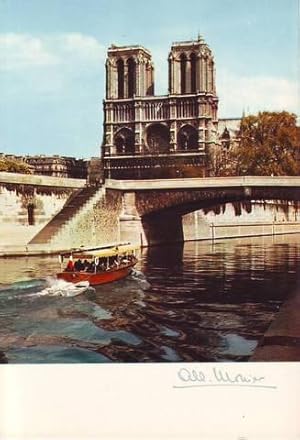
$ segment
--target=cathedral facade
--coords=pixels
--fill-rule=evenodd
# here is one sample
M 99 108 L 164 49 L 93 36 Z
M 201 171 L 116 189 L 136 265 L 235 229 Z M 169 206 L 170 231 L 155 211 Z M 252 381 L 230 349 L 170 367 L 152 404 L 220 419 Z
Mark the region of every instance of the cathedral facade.
M 203 177 L 211 174 L 211 155 L 217 142 L 217 120 L 218 100 L 216 93 L 216 84 L 214 58 L 211 50 L 201 36 L 197 40 L 172 43 L 168 59 L 168 94 L 164 96 L 155 96 L 154 67 L 150 51 L 141 46 L 122 47 L 112 46 L 108 49 L 106 64 L 106 97 L 104 101 L 104 132 L 102 150 L 102 156 L 105 178 L 120 179 L 138 179 L 192 177 Z

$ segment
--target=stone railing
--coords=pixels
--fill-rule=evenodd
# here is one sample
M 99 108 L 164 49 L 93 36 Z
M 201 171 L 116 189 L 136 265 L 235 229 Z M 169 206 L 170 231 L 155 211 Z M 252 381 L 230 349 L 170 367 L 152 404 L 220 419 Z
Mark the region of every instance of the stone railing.
M 193 96 L 178 97 L 176 96 L 162 96 L 160 97 L 154 97 L 138 98 L 122 100 L 121 102 L 111 102 L 112 110 L 112 122 L 116 123 L 123 122 L 146 121 L 165 121 L 171 119 L 178 119 L 193 118 L 198 116 L 199 112 L 197 97 Z
M 120 180 L 106 179 L 104 187 L 112 189 L 129 190 L 162 189 L 187 189 L 206 188 L 251 187 L 296 187 L 300 188 L 300 177 L 294 176 L 236 176 L 232 177 L 217 177 L 199 178 L 169 179 L 129 180 Z
M 81 188 L 85 186 L 87 180 L 83 179 L 68 178 L 45 176 L 39 175 L 25 174 L 5 172 L 0 172 L 0 184 L 14 184 L 25 185 L 42 186 L 46 186 L 66 188 Z

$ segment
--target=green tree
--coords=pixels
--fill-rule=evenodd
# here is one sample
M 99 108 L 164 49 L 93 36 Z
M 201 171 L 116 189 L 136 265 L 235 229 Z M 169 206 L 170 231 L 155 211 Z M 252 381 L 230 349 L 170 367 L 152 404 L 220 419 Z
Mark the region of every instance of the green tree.
M 296 123 L 296 115 L 284 111 L 282 112 L 262 112 L 257 115 L 250 115 L 242 118 L 239 133 L 240 142 L 238 147 L 233 150 L 228 158 L 232 175 L 298 175 L 300 172 L 300 130 Z
M 31 174 L 32 172 L 32 168 L 25 162 L 21 160 L 4 156 L 0 158 L 0 171 L 10 172 L 27 174 Z

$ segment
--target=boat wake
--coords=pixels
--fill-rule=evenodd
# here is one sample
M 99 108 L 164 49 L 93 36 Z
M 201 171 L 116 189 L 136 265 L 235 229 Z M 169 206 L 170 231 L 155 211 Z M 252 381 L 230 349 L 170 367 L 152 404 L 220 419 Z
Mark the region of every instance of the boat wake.
M 6 298 L 11 300 L 19 298 L 21 299 L 48 296 L 53 296 L 72 297 L 89 292 L 95 292 L 94 288 L 90 286 L 88 281 L 85 281 L 74 284 L 63 280 L 59 280 L 53 277 L 48 277 L 45 279 L 28 280 L 14 283 L 8 286 L 1 286 L 0 291 L 0 297 Z
M 95 289 L 89 285 L 89 281 L 84 281 L 74 284 L 63 280 L 59 280 L 55 278 L 47 278 L 47 282 L 49 285 L 42 290 L 30 295 L 41 296 L 54 296 L 73 297 L 81 294 L 87 292 L 95 291 Z
M 151 285 L 150 284 L 147 280 L 146 276 L 142 272 L 135 269 L 133 269 L 130 275 L 130 278 L 138 282 L 143 290 L 149 289 Z

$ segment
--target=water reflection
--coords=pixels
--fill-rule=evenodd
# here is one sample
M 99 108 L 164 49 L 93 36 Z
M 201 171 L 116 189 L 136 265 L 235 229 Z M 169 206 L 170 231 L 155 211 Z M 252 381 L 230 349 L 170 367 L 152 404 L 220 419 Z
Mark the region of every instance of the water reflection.
M 281 303 L 297 286 L 299 274 L 300 245 L 297 235 L 208 242 L 193 242 L 177 245 L 151 248 L 143 251 L 137 269 L 128 279 L 115 283 L 101 286 L 72 298 L 40 294 L 54 276 L 58 266 L 56 257 L 16 259 L 3 259 L 0 284 L 0 310 L 2 325 L 0 329 L 0 362 L 151 362 L 206 361 L 244 361 L 248 359 L 262 335 L 274 317 Z

